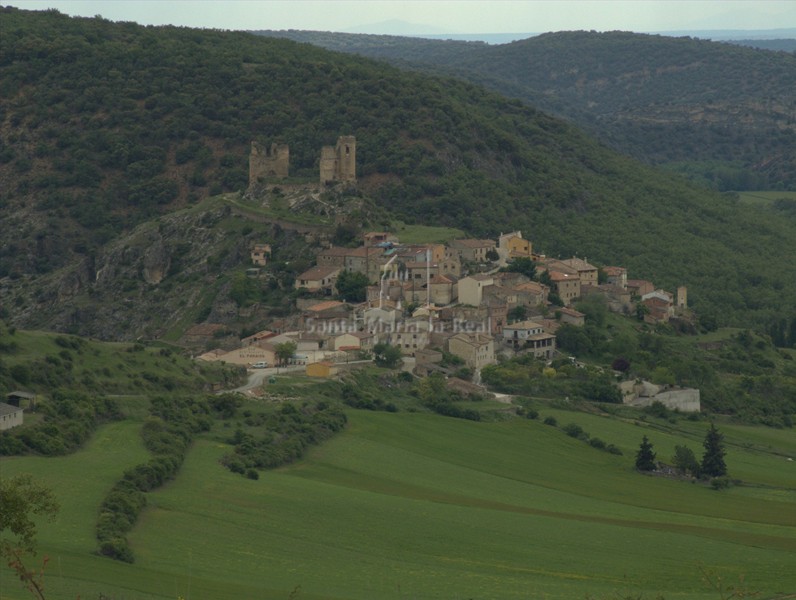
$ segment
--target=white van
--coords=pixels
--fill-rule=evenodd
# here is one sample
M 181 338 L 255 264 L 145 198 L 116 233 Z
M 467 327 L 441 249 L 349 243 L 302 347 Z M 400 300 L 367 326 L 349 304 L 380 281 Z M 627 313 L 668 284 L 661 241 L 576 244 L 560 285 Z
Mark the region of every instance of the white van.
M 260 361 L 262 362 L 257 362 L 250 365 L 251 367 L 252 368 L 257 369 L 262 368 L 266 368 L 268 367 L 268 363 L 264 361 Z

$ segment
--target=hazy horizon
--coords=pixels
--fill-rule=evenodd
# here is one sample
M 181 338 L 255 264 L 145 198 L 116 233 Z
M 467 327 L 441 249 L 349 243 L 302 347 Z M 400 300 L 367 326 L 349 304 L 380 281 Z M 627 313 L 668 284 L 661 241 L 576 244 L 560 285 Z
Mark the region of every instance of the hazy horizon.
M 174 0 L 157 2 L 133 0 L 13 0 L 2 4 L 29 10 L 54 8 L 67 15 L 91 17 L 98 15 L 113 21 L 130 21 L 145 25 L 165 25 L 234 30 L 307 30 L 418 36 L 446 36 L 455 37 L 479 34 L 533 35 L 551 31 L 572 30 L 622 30 L 643 33 L 730 31 L 788 30 L 796 28 L 796 3 L 789 0 L 725 0 L 721 1 L 677 0 L 461 0 L 368 1 L 364 0 L 230 0 L 223 2 L 209 2 L 198 0 Z

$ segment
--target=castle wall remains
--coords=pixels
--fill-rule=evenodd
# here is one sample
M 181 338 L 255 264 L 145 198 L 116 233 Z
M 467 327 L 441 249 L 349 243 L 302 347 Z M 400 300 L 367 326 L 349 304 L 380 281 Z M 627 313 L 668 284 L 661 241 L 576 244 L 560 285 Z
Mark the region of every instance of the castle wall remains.
M 261 179 L 265 178 L 276 179 L 283 179 L 288 177 L 289 167 L 289 145 L 272 143 L 269 148 L 253 141 L 251 147 L 249 162 L 249 185 L 256 183 Z
M 345 182 L 356 182 L 356 140 L 355 136 L 339 136 L 336 146 L 325 146 L 321 148 L 320 169 L 320 180 L 321 184 L 338 181 Z

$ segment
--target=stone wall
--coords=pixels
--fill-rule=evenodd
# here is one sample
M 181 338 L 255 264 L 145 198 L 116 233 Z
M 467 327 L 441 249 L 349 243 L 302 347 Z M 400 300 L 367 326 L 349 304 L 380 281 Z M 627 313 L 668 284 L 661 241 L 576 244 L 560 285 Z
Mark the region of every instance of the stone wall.
M 272 143 L 270 147 L 265 147 L 254 141 L 252 141 L 249 162 L 249 185 L 256 183 L 262 178 L 270 178 L 283 179 L 288 177 L 289 167 L 289 145 Z

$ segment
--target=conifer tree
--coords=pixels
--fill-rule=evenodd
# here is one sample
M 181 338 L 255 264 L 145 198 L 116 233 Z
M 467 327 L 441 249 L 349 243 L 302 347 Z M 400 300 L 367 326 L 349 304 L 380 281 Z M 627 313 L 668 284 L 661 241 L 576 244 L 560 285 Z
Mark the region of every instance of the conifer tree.
M 724 459 L 725 453 L 723 442 L 723 435 L 716 428 L 714 424 L 712 424 L 706 435 L 703 445 L 705 449 L 702 460 L 701 467 L 701 472 L 705 475 L 712 477 L 719 477 L 727 474 L 727 468 Z
M 641 471 L 653 471 L 656 467 L 655 461 L 656 455 L 653 450 L 653 446 L 645 434 L 643 438 L 636 456 L 635 467 Z

